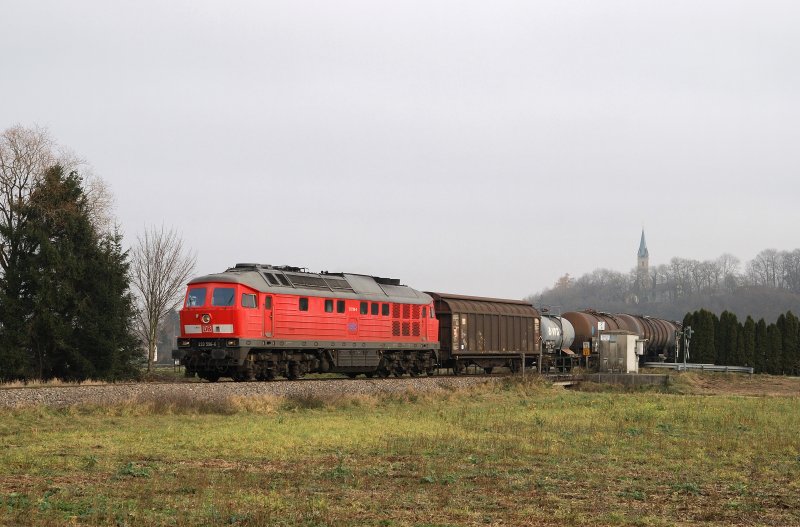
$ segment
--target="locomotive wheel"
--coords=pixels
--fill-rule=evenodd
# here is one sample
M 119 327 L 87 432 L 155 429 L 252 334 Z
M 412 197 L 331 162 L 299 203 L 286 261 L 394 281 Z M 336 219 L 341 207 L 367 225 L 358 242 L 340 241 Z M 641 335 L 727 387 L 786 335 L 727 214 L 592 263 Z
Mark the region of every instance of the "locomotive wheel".
M 345 375 L 351 379 L 355 379 L 356 378 L 358 374 L 350 372 L 351 373 L 345 373 L 347 374 Z
M 366 372 L 365 375 L 368 378 L 373 378 L 375 374 L 375 372 Z
M 212 383 L 214 383 L 218 381 L 221 376 L 220 374 L 216 373 L 208 373 L 202 377 Z

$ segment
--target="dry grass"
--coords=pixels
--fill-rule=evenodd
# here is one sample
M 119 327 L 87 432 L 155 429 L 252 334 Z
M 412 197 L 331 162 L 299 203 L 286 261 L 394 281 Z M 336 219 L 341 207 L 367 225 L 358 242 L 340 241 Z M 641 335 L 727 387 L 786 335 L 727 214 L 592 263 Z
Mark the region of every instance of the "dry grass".
M 108 381 L 87 380 L 78 382 L 66 381 L 59 379 L 53 379 L 44 381 L 40 380 L 16 381 L 0 383 L 0 389 L 9 388 L 33 388 L 52 387 L 75 386 L 95 386 L 108 385 Z

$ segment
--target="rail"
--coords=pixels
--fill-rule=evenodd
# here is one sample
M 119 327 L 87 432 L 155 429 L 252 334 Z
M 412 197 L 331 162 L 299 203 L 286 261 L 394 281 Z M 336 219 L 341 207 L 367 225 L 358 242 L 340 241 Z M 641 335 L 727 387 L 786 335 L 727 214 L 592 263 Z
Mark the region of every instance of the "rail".
M 741 373 L 754 374 L 754 368 L 750 367 L 737 366 L 715 365 L 711 364 L 675 363 L 645 362 L 642 367 L 649 368 L 653 368 L 670 369 L 678 371 L 683 371 L 694 370 L 714 372 Z

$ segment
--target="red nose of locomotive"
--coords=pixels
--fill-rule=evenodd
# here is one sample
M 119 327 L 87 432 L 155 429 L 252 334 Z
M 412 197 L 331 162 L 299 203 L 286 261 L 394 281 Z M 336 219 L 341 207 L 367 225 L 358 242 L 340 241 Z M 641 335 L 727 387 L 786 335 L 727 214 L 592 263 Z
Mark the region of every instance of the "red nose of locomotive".
M 180 312 L 181 338 L 201 338 L 210 337 L 214 338 L 232 336 L 236 334 L 236 287 L 231 284 L 192 284 L 187 291 L 184 307 Z

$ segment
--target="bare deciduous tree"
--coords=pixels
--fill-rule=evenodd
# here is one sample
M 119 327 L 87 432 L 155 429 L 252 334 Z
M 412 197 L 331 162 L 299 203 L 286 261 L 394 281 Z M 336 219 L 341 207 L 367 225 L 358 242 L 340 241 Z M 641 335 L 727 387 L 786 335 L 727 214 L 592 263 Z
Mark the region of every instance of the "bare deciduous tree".
M 132 283 L 137 292 L 138 308 L 138 331 L 143 342 L 147 344 L 148 356 L 148 372 L 152 368 L 160 325 L 168 313 L 177 307 L 181 300 L 186 283 L 194 271 L 196 256 L 185 249 L 182 240 L 174 230 L 167 230 L 162 226 L 159 230 L 154 227 L 146 229 L 143 235 L 137 237 L 137 243 L 133 250 L 131 265 Z
M 0 266 L 5 274 L 15 262 L 20 249 L 19 233 L 27 220 L 24 211 L 32 190 L 36 184 L 43 176 L 45 170 L 56 163 L 55 144 L 49 137 L 46 131 L 39 128 L 31 129 L 15 126 L 4 131 L 0 137 L 0 227 L 2 231 L 0 238 Z
M 17 125 L 5 130 L 0 136 L 0 268 L 5 272 L 14 264 L 20 248 L 19 232 L 26 222 L 25 211 L 31 192 L 40 181 L 47 170 L 55 165 L 60 165 L 66 173 L 80 169 L 84 172 L 91 172 L 86 163 L 72 152 L 58 145 L 50 136 L 46 129 L 38 127 L 28 128 Z M 112 205 L 113 199 L 111 192 L 100 177 L 90 174 L 84 180 L 84 186 L 90 218 L 97 232 L 104 233 L 110 232 L 113 225 Z
M 89 217 L 96 232 L 104 234 L 112 233 L 116 226 L 114 213 L 114 197 L 105 180 L 98 176 L 88 169 L 84 169 L 83 185 Z

